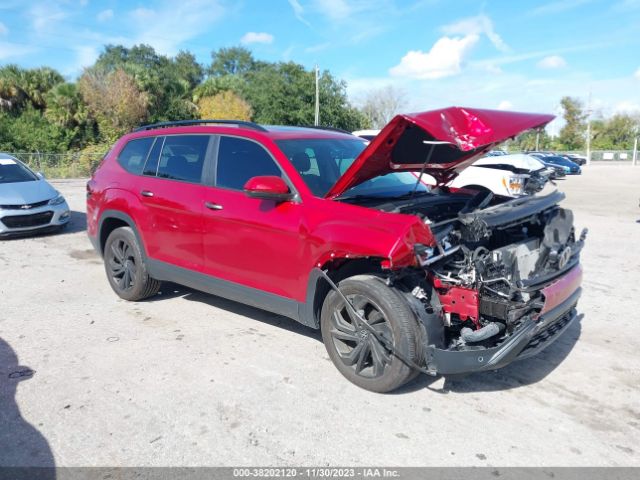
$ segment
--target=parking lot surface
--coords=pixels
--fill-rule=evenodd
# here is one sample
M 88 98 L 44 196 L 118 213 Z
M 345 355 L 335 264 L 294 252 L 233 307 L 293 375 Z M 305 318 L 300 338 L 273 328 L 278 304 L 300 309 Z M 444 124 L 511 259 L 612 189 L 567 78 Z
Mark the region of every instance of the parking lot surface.
M 73 224 L 64 234 L 0 241 L 0 464 L 75 466 L 264 465 L 525 466 L 640 465 L 640 336 L 637 329 L 640 310 L 640 187 L 640 167 L 592 165 L 584 167 L 584 175 L 559 182 L 557 186 L 568 194 L 564 205 L 574 209 L 576 226 L 591 229 L 583 255 L 584 291 L 579 307 L 581 319 L 541 355 L 497 371 L 447 379 L 422 376 L 393 394 L 381 395 L 361 390 L 341 377 L 328 358 L 319 334 L 286 318 L 170 284 L 154 300 L 132 303 L 121 300 L 109 288 L 100 258 L 93 251 L 84 231 L 84 180 L 52 182 L 67 198 L 73 211 Z

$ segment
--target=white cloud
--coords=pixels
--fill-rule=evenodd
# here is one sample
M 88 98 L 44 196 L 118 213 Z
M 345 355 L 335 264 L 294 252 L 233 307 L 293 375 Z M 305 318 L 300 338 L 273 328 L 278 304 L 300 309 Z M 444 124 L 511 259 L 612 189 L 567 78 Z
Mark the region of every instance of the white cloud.
M 555 14 L 567 11 L 578 7 L 591 2 L 593 0 L 555 0 L 548 3 L 540 5 L 529 12 L 530 15 L 542 15 Z
M 304 9 L 301 5 L 298 0 L 288 0 L 289 3 L 293 10 L 294 14 L 294 15 L 298 20 L 307 25 L 310 25 L 308 21 L 304 18 Z
M 214 24 L 222 18 L 226 12 L 222 0 L 183 0 L 176 2 L 169 0 L 164 0 L 153 5 L 155 9 L 137 8 L 129 12 L 131 26 L 139 33 L 126 44 L 144 43 L 153 46 L 157 52 L 167 55 L 175 55 L 184 43 L 199 35 L 212 29 Z
M 560 56 L 556 55 L 551 55 L 543 58 L 537 64 L 538 67 L 544 69 L 554 69 L 563 68 L 567 66 L 567 64 L 564 58 Z
M 247 32 L 240 40 L 242 44 L 250 44 L 257 43 L 266 44 L 270 44 L 274 41 L 274 36 L 268 33 L 264 32 Z
M 414 51 L 410 51 L 401 59 L 400 64 L 391 68 L 389 72 L 392 76 L 413 78 L 420 79 L 433 79 L 445 77 L 460 73 L 462 64 L 465 57 L 471 48 L 476 44 L 479 39 L 478 34 L 471 34 L 464 37 L 451 38 L 449 37 L 442 37 L 434 44 L 429 52 L 423 52 L 419 50 Z
M 640 112 L 640 103 L 628 100 L 623 100 L 615 105 L 614 109 L 614 113 L 636 113 Z
M 635 78 L 639 80 L 640 80 L 640 66 L 636 71 L 634 75 Z
M 45 33 L 50 31 L 53 25 L 66 18 L 69 16 L 68 12 L 63 11 L 60 6 L 54 3 L 40 3 L 31 7 L 27 15 L 30 17 L 32 26 L 36 33 Z
M 352 14 L 354 10 L 358 10 L 362 6 L 351 5 L 345 0 L 315 0 L 314 5 L 317 10 L 334 21 L 344 20 Z
M 32 46 L 20 45 L 13 43 L 0 41 L 0 60 L 20 57 L 37 51 L 37 48 Z
M 465 18 L 451 24 L 441 27 L 442 32 L 447 35 L 469 35 L 473 34 L 478 35 L 484 34 L 499 51 L 509 51 L 510 49 L 500 36 L 495 32 L 492 21 L 488 16 L 481 14 L 476 16 Z
M 97 17 L 96 17 L 99 22 L 103 22 L 113 18 L 114 14 L 113 10 L 111 9 L 107 9 L 98 13 Z
M 0 23 L 0 35 L 6 35 L 9 33 L 9 29 L 1 22 Z
M 498 110 L 510 110 L 513 108 L 513 104 L 509 101 L 507 100 L 503 100 L 497 105 Z

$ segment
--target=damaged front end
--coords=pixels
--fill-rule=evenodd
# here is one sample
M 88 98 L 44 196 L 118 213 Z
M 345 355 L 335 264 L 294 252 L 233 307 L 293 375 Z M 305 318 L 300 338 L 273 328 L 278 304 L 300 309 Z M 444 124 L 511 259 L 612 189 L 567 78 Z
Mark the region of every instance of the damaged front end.
M 483 209 L 460 211 L 456 217 L 430 226 L 436 238 L 435 246 L 415 245 L 415 254 L 425 276 L 424 287 L 416 286 L 411 293 L 423 303 L 430 319 L 443 323 L 440 338 L 430 335 L 425 348 L 425 359 L 428 370 L 434 373 L 449 374 L 498 368 L 518 358 L 533 355 L 557 338 L 576 316 L 575 306 L 580 293 L 581 271 L 579 257 L 586 235 L 586 229 L 578 236 L 574 230 L 572 212 L 556 205 L 565 195 L 555 192 L 547 196 L 523 198 Z M 482 205 L 482 198 L 473 201 Z

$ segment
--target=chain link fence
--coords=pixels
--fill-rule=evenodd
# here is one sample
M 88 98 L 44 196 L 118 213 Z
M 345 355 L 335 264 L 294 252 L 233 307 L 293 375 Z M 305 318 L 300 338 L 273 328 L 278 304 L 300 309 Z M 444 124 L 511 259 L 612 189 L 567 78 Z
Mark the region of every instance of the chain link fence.
M 102 159 L 105 153 L 86 153 L 82 152 L 58 154 L 59 153 L 21 152 L 6 152 L 10 155 L 13 156 L 29 166 L 34 171 L 43 173 L 48 178 L 55 179 L 78 178 L 85 178 L 90 177 L 97 167 Z

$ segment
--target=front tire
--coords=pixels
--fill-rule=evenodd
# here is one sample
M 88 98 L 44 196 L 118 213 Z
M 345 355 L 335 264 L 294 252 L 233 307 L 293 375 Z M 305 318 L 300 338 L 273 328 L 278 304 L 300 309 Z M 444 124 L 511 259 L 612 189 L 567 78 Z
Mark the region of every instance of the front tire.
M 392 391 L 415 377 L 415 370 L 394 355 L 373 335 L 348 314 L 347 308 L 340 296 L 332 289 L 325 299 L 321 313 L 321 325 L 323 341 L 330 357 L 337 369 L 350 381 L 360 387 L 372 391 L 382 393 Z M 395 349 L 411 361 L 418 363 L 420 355 L 418 348 L 420 335 L 417 319 L 406 301 L 380 278 L 372 275 L 359 275 L 342 280 L 339 285 L 341 291 L 374 329 L 392 343 Z
M 112 288 L 119 297 L 129 301 L 138 301 L 156 294 L 159 290 L 161 283 L 150 276 L 139 244 L 133 230 L 129 227 L 119 227 L 110 233 L 105 244 L 104 255 L 104 261 L 107 277 Z

